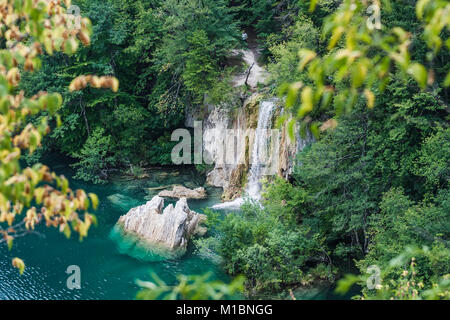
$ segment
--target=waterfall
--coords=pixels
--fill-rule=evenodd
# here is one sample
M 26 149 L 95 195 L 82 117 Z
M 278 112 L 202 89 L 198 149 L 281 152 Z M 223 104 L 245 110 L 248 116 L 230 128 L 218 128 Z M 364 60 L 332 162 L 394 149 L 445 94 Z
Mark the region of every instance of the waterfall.
M 259 201 L 261 197 L 260 192 L 262 187 L 260 180 L 266 173 L 266 166 L 271 155 L 267 152 L 270 150 L 270 138 L 269 134 L 272 124 L 273 113 L 276 107 L 275 102 L 271 100 L 267 100 L 260 103 L 257 127 L 254 138 L 251 158 L 248 183 L 246 191 L 247 197 L 254 200 Z M 244 200 L 243 198 L 238 198 L 232 201 L 214 205 L 212 209 L 237 209 L 243 204 Z
M 251 166 L 249 173 L 249 177 L 247 191 L 248 196 L 253 199 L 258 200 L 260 199 L 261 183 L 260 181 L 265 172 L 265 166 L 270 156 L 267 152 L 270 148 L 270 141 L 268 133 L 271 128 L 273 112 L 275 108 L 275 103 L 272 101 L 263 101 L 260 105 L 257 128 L 255 134 L 252 153 Z

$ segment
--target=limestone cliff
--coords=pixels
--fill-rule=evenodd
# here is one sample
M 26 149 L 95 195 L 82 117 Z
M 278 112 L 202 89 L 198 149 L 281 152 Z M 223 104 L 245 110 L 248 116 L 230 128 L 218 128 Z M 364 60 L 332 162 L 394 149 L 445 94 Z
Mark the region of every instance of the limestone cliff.
M 277 112 L 271 112 L 270 129 L 275 121 L 276 116 L 280 114 L 281 106 L 280 101 L 273 99 L 265 100 L 261 94 L 254 93 L 244 101 L 243 105 L 237 108 L 217 107 L 209 105 L 203 121 L 203 156 L 214 164 L 214 169 L 207 174 L 207 184 L 224 188 L 223 201 L 229 201 L 243 196 L 254 157 L 252 153 L 258 149 L 254 146 L 258 123 L 261 104 L 273 103 Z M 291 139 L 287 132 L 287 125 L 285 122 L 275 140 L 269 142 L 276 147 L 269 156 L 272 163 L 276 164 L 275 173 L 281 177 L 287 179 L 292 175 L 296 154 L 313 141 L 309 134 L 303 139 L 297 132 L 295 139 Z M 234 132 L 236 141 L 232 146 L 233 150 L 227 150 L 226 142 L 230 134 L 230 129 Z M 230 154 L 234 155 L 234 161 L 230 161 Z M 189 115 L 186 119 L 193 119 L 194 115 Z

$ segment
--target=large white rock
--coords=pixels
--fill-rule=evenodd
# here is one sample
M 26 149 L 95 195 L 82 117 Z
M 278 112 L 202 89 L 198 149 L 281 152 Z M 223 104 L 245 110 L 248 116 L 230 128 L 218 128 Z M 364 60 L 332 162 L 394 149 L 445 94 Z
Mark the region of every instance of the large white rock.
M 160 192 L 159 192 L 158 196 L 163 197 L 178 198 L 199 199 L 203 199 L 207 198 L 206 191 L 203 187 L 200 187 L 192 190 L 183 186 L 177 185 L 175 186 L 174 186 L 172 190 L 164 190 Z
M 175 207 L 171 204 L 163 210 L 164 204 L 164 199 L 156 195 L 152 200 L 141 206 L 131 209 L 127 214 L 120 217 L 118 223 L 122 228 L 125 233 L 129 233 L 138 237 L 150 245 L 153 245 L 160 249 L 167 249 L 172 252 L 183 253 L 185 252 L 190 237 L 195 234 L 203 235 L 206 231 L 205 227 L 199 225 L 206 220 L 206 216 L 190 210 L 188 206 L 186 198 L 182 198 L 176 203 Z

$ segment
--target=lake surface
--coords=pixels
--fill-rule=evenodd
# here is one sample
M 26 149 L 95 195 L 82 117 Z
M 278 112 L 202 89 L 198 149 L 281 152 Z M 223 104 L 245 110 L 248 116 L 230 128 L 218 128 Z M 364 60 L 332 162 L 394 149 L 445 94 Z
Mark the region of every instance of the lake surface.
M 42 226 L 37 229 L 41 235 L 30 235 L 16 240 L 10 252 L 5 245 L 0 245 L 0 300 L 11 299 L 56 299 L 60 300 L 75 299 L 134 299 L 139 288 L 135 283 L 136 279 L 151 280 L 151 273 L 155 273 L 169 285 L 175 284 L 177 274 L 194 275 L 211 273 L 211 279 L 231 280 L 217 263 L 196 253 L 191 243 L 186 254 L 178 259 L 158 261 L 149 261 L 145 253 L 125 239 L 117 240 L 117 235 L 114 231 L 114 227 L 120 216 L 127 213 L 129 209 L 144 204 L 160 191 L 148 189 L 180 183 L 190 188 L 204 186 L 205 178 L 194 169 L 185 167 L 157 168 L 148 171 L 148 177 L 143 179 L 131 179 L 124 177 L 117 177 L 107 184 L 97 185 L 71 179 L 74 172 L 67 164 L 67 159 L 55 156 L 49 161 L 45 161 L 56 173 L 65 175 L 69 180 L 73 189 L 81 188 L 87 191 L 96 193 L 101 201 L 96 214 L 99 226 L 90 228 L 88 237 L 80 242 L 75 232 L 69 240 L 54 228 L 48 229 Z M 199 212 L 220 202 L 222 189 L 207 187 L 208 199 L 187 201 L 192 210 Z M 304 289 L 296 293 L 297 299 L 336 299 L 349 298 L 334 295 L 331 287 Z M 69 276 L 66 271 L 70 265 L 79 265 L 81 272 L 81 290 L 68 290 L 66 283 Z M 12 267 L 11 262 L 12 257 L 19 257 L 24 260 L 26 267 L 24 274 L 20 276 L 17 269 Z M 165 205 L 175 202 L 166 200 Z
M 115 179 L 110 183 L 103 185 L 95 185 L 76 180 L 71 180 L 72 189 L 82 188 L 88 192 L 96 192 L 100 201 L 99 209 L 95 212 L 99 225 L 90 229 L 88 237 L 81 242 L 74 232 L 69 240 L 54 229 L 39 228 L 43 236 L 31 235 L 16 240 L 12 250 L 8 251 L 5 245 L 0 246 L 0 299 L 133 299 L 139 289 L 135 283 L 136 279 L 151 280 L 150 274 L 154 272 L 169 284 L 175 283 L 177 274 L 203 274 L 211 271 L 213 279 L 230 280 L 217 264 L 194 253 L 193 247 L 189 247 L 186 255 L 179 259 L 154 262 L 138 258 L 139 254 L 133 253 L 133 257 L 128 254 L 119 252 L 117 243 L 111 239 L 111 232 L 119 217 L 133 207 L 143 204 L 159 191 L 149 191 L 148 188 L 176 184 L 183 184 L 189 188 L 203 186 L 204 178 L 192 168 L 158 168 L 150 171 L 147 179 Z M 209 199 L 188 201 L 191 209 L 198 212 L 220 201 L 221 189 L 208 188 Z M 66 271 L 69 265 L 78 265 L 81 270 L 81 290 L 69 290 L 66 285 L 68 275 Z M 11 259 L 17 256 L 24 260 L 26 267 L 24 274 L 20 276 L 17 270 L 11 266 Z M 66 165 L 55 165 L 53 160 L 50 164 L 53 170 L 70 178 L 74 172 Z M 166 201 L 165 205 L 172 202 Z

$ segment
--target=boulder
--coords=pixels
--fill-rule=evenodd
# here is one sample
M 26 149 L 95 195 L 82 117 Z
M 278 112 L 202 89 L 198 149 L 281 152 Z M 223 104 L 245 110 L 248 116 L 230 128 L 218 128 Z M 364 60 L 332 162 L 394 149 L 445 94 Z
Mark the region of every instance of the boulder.
M 127 214 L 120 217 L 118 223 L 123 230 L 124 234 L 128 234 L 136 236 L 150 246 L 160 249 L 164 249 L 181 254 L 185 253 L 188 242 L 191 236 L 195 234 L 203 235 L 206 231 L 206 228 L 199 225 L 206 220 L 206 216 L 190 210 L 188 206 L 186 198 L 182 198 L 176 203 L 175 207 L 171 204 L 163 210 L 164 204 L 164 199 L 156 195 L 152 200 L 141 206 L 131 209 Z
M 207 198 L 206 191 L 203 187 L 201 187 L 194 189 L 190 189 L 183 186 L 174 186 L 172 190 L 164 190 L 160 192 L 159 192 L 158 196 L 161 197 L 179 198 L 196 199 L 203 199 Z

